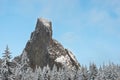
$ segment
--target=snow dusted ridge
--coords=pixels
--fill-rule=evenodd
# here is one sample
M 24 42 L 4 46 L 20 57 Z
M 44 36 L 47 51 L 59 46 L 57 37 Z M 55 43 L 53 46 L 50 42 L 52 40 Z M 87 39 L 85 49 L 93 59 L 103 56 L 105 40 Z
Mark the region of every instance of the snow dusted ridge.
M 76 63 L 77 61 L 74 56 L 70 51 L 68 51 L 68 54 L 66 54 L 65 56 L 62 55 L 56 58 L 56 60 L 54 61 L 61 63 L 64 65 L 68 66 L 68 68 L 73 68 L 73 65 L 70 64 L 73 64 L 73 61 L 75 61 L 76 65 L 79 65 L 79 63 Z M 73 59 L 71 60 L 71 59 Z M 72 61 L 72 60 L 74 60 Z
M 78 62 L 75 57 L 72 53 L 72 52 L 68 50 L 68 53 L 75 62 Z

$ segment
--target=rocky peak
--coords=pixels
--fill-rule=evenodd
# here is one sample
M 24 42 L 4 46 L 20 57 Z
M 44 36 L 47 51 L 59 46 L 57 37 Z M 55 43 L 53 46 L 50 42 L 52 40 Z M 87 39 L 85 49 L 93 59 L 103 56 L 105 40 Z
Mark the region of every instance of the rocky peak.
M 37 23 L 36 29 L 34 30 L 39 30 L 41 25 L 41 27 L 45 26 L 43 27 L 49 30 L 52 31 L 52 29 L 51 22 L 49 20 L 42 18 L 38 18 Z
M 44 43 L 49 43 L 49 42 L 52 38 L 52 27 L 51 22 L 47 20 L 42 18 L 38 18 L 37 21 L 36 27 L 35 30 L 31 35 L 30 41 L 32 41 L 36 40 L 39 41 L 41 39 L 43 43 L 46 42 Z M 38 39 L 39 40 L 37 40 L 37 39 Z
M 39 18 L 37 21 L 36 27 L 34 31 L 32 32 L 31 36 L 30 41 L 28 41 L 26 45 L 25 50 L 28 54 L 28 58 L 30 59 L 30 64 L 33 69 L 34 67 L 35 69 L 36 65 L 43 67 L 46 66 L 49 62 L 49 58 L 48 47 L 50 43 L 50 42 L 52 39 L 52 29 L 51 22 L 45 19 Z
M 32 69 L 33 67 L 33 70 L 36 66 L 40 66 L 42 68 L 45 66 L 49 65 L 52 69 L 53 65 L 56 65 L 58 68 L 63 66 L 66 65 L 70 67 L 70 66 L 72 67 L 79 68 L 80 66 L 76 59 L 75 58 L 72 54 L 71 52 L 66 49 L 57 41 L 53 39 L 52 38 L 52 25 L 51 21 L 45 20 L 47 19 L 40 18 L 36 20 L 38 21 L 37 22 L 35 30 L 31 33 L 31 35 L 30 39 L 27 43 L 25 49 L 24 49 L 27 54 L 28 58 L 29 58 L 30 62 L 29 62 Z

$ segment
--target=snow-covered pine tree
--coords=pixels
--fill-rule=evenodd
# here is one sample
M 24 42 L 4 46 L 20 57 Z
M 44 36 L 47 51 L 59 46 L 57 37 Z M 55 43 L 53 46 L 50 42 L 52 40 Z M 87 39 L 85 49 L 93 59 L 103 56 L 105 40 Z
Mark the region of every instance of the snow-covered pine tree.
M 51 71 L 50 73 L 50 67 L 48 65 L 44 67 L 43 70 L 43 74 L 44 80 L 50 80 L 50 75 Z
M 95 80 L 103 80 L 104 79 L 103 75 L 104 77 L 103 68 L 100 66 L 98 70 L 97 76 L 96 76 Z
M 10 53 L 9 49 L 7 44 L 4 54 L 3 52 L 3 57 L 2 61 L 3 59 L 1 66 L 1 72 L 2 80 L 6 80 L 10 79 L 10 75 L 12 74 L 10 66 L 11 52 Z
M 51 80 L 56 80 L 58 78 L 58 74 L 57 67 L 58 66 L 54 65 L 52 70 L 51 73 Z
M 27 54 L 25 50 L 24 49 L 21 60 L 21 65 L 20 63 L 21 67 L 20 65 L 21 75 L 20 73 L 21 77 L 21 80 L 33 80 L 31 79 L 35 76 L 31 75 L 33 72 L 33 71 L 29 65 L 29 57 L 28 59 Z
M 117 67 L 113 64 L 108 64 L 110 65 L 106 66 L 104 70 L 103 69 L 105 79 L 110 80 L 117 80 L 118 76 L 116 69 L 117 71 Z
M 98 70 L 95 64 L 93 62 L 91 65 L 90 63 L 89 70 L 89 80 L 95 80 L 96 75 L 97 77 Z
M 79 73 L 78 72 L 79 77 L 78 80 L 89 80 L 88 78 L 89 74 L 88 76 L 88 71 L 86 66 L 84 66 L 86 67 L 82 66 Z

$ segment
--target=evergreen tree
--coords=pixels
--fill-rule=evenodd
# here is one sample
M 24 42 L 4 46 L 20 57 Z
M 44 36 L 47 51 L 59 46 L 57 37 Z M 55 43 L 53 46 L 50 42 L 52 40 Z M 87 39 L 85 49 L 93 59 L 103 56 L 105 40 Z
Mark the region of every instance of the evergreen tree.
M 77 74 L 81 77 L 78 78 L 78 80 L 88 80 L 88 71 L 86 66 L 84 66 L 86 67 L 82 66 L 80 72 Z
M 91 65 L 90 63 L 89 72 L 89 80 L 95 80 L 96 75 L 97 77 L 98 70 L 95 64 L 93 62 Z
M 9 79 L 11 74 L 12 74 L 10 67 L 10 63 L 11 55 L 9 54 L 11 54 L 7 45 L 5 51 L 3 54 L 3 61 L 1 65 L 1 68 L 2 80 L 8 80 Z

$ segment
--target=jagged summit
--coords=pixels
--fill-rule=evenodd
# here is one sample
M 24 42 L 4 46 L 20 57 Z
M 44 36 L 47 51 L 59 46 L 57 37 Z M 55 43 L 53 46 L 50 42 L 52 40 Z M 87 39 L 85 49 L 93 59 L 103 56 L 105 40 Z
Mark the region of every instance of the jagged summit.
M 42 68 L 45 66 L 49 65 L 51 69 L 54 66 L 52 65 L 56 65 L 58 68 L 66 65 L 70 68 L 79 68 L 80 66 L 76 59 L 72 53 L 73 52 L 71 52 L 63 47 L 59 42 L 53 39 L 52 38 L 52 25 L 51 21 L 48 20 L 43 18 L 38 18 L 37 21 L 36 27 L 34 31 L 31 34 L 30 40 L 28 41 L 24 50 L 27 54 L 28 58 L 29 58 L 30 62 L 29 62 L 32 69 L 33 67 L 33 70 L 36 66 L 40 66 Z
M 38 22 L 43 24 L 45 26 L 49 28 L 50 26 L 51 28 L 51 21 L 48 20 L 44 18 L 38 18 Z
M 51 21 L 48 20 L 43 18 L 38 18 L 37 21 L 36 28 L 34 29 L 39 31 L 42 27 L 51 32 L 52 32 L 52 26 Z
M 46 38 L 50 38 L 48 40 L 52 38 L 52 26 L 51 22 L 46 19 L 42 18 L 38 18 L 37 21 L 36 27 L 35 30 L 31 35 L 31 36 L 30 40 L 35 39 L 37 38 L 34 38 L 38 36 L 34 35 L 35 34 L 42 34 L 38 37 L 41 38 L 39 37 L 44 38 L 43 36 L 46 36 Z

